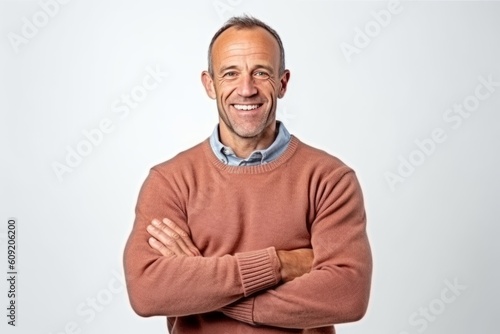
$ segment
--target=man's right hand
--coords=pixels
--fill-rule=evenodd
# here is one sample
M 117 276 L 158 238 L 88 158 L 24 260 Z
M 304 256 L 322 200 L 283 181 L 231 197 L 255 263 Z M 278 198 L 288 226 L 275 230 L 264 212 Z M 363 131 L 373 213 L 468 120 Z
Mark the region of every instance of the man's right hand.
M 289 251 L 279 250 L 277 252 L 278 257 L 281 263 L 280 273 L 281 273 L 283 283 L 284 282 L 288 282 L 307 273 L 309 273 L 312 267 L 314 256 L 312 249 L 298 249 Z

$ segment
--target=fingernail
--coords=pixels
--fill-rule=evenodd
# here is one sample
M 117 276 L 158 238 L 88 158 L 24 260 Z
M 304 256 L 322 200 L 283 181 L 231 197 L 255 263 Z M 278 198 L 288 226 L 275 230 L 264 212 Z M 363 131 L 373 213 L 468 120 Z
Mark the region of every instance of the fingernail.
M 159 226 L 160 222 L 158 220 L 154 219 L 152 222 L 153 225 L 158 226 Z

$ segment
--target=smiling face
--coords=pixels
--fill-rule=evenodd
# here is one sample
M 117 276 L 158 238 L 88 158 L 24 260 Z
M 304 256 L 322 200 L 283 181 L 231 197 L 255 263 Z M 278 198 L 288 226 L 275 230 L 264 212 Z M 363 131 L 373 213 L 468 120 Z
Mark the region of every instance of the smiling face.
M 231 27 L 222 33 L 215 41 L 212 50 L 212 60 L 213 76 L 205 71 L 202 75 L 202 80 L 208 95 L 217 101 L 219 117 L 219 128 L 221 141 L 228 146 L 242 140 L 249 140 L 264 148 L 270 145 L 274 139 L 277 99 L 284 96 L 290 74 L 288 70 L 279 74 L 280 60 L 280 53 L 278 43 L 271 34 L 261 27 L 238 29 Z

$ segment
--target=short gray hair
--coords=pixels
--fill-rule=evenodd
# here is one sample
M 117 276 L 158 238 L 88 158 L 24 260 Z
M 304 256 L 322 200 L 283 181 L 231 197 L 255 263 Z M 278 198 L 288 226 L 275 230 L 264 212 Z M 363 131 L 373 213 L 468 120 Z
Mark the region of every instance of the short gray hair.
M 279 46 L 280 52 L 280 59 L 279 74 L 281 75 L 285 70 L 285 57 L 284 48 L 280 37 L 277 32 L 268 25 L 260 20 L 251 16 L 244 15 L 242 16 L 236 16 L 232 17 L 227 21 L 224 24 L 215 34 L 212 39 L 208 51 L 208 71 L 211 76 L 213 76 L 212 55 L 212 49 L 216 39 L 226 30 L 232 27 L 234 27 L 239 30 L 242 29 L 249 29 L 257 27 L 261 27 L 273 35 L 277 42 Z

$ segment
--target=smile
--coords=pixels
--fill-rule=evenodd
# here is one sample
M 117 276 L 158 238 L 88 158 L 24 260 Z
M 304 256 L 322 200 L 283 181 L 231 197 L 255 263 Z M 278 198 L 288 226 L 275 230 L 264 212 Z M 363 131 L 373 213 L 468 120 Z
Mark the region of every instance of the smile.
M 260 107 L 261 105 L 262 104 L 246 105 L 238 104 L 234 104 L 233 107 L 238 110 L 242 110 L 247 111 L 256 109 Z

